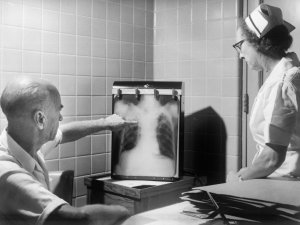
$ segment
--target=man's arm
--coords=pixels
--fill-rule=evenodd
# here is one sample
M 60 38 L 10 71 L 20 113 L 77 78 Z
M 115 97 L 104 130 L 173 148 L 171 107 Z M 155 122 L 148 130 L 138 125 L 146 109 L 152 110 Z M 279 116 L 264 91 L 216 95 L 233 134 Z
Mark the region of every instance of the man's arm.
M 227 176 L 227 182 L 241 180 L 260 178 L 266 177 L 271 174 L 277 169 L 281 166 L 285 159 L 286 155 L 287 147 L 285 146 L 276 145 L 272 144 L 266 144 L 269 145 L 265 147 L 261 153 L 249 167 L 243 168 L 238 172 L 236 173 L 232 173 Z
M 83 121 L 76 121 L 64 124 L 60 126 L 60 130 L 62 131 L 62 139 L 61 143 L 63 143 L 75 141 L 81 138 L 94 133 L 105 130 L 115 130 L 120 129 L 126 126 L 137 124 L 137 122 L 135 121 L 126 121 L 122 118 L 119 116 L 115 114 L 112 115 L 107 117 L 95 120 Z
M 122 206 L 112 205 L 105 205 L 96 204 L 92 205 L 87 205 L 82 207 L 76 208 L 69 205 L 63 205 L 56 210 L 50 214 L 45 223 L 45 225 L 115 225 L 119 224 L 126 219 L 129 215 L 129 211 Z

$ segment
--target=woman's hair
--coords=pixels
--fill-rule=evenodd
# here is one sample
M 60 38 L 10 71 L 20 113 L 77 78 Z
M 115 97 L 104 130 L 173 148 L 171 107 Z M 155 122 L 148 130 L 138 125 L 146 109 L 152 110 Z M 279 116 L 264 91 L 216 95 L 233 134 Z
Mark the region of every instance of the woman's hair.
M 257 37 L 255 33 L 250 30 L 247 25 L 243 19 L 242 18 L 239 22 L 239 27 L 241 30 L 245 39 L 253 45 L 257 50 L 259 52 L 265 55 L 275 59 L 283 57 L 286 55 L 286 52 L 290 47 L 293 41 L 292 37 L 285 26 L 281 25 L 277 26 L 268 32 L 267 34 L 260 38 Z

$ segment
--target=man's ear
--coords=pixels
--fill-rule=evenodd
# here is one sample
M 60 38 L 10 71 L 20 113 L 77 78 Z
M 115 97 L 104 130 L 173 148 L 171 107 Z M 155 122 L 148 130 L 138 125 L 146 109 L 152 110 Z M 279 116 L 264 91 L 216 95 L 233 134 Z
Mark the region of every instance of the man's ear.
M 39 129 L 42 130 L 44 129 L 46 122 L 46 117 L 44 113 L 45 112 L 38 110 L 40 111 L 36 111 L 34 114 L 34 120 Z

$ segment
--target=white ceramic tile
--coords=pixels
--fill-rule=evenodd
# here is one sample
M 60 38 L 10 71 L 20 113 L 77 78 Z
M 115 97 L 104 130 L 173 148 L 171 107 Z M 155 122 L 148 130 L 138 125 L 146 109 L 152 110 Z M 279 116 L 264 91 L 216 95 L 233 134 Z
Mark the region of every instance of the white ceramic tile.
M 77 96 L 80 95 L 86 95 L 90 96 L 91 94 L 91 77 L 81 76 L 77 76 Z
M 77 142 L 77 149 L 76 156 L 81 156 L 90 155 L 91 153 L 91 137 L 89 136 L 85 136 L 87 137 L 82 138 L 75 142 Z
M 122 42 L 121 43 L 121 59 L 130 60 L 132 60 L 133 56 L 133 45 L 132 43 Z
M 92 10 L 94 19 L 95 18 L 106 19 L 106 1 L 98 0 L 93 0 L 93 5 Z
M 222 96 L 227 97 L 238 97 L 240 93 L 239 92 L 239 77 L 235 77 L 237 78 L 223 78 L 222 81 Z
M 32 7 L 41 8 L 42 6 L 42 1 L 38 0 L 26 0 L 26 2 L 24 2 L 24 5 Z
M 222 111 L 222 115 L 229 116 L 238 116 L 239 110 L 239 98 L 235 97 L 236 98 L 224 98 L 226 97 L 222 98 L 221 109 Z
M 121 4 L 121 23 L 133 24 L 133 8 L 132 6 L 124 5 L 126 4 Z
M 41 29 L 42 25 L 42 12 L 41 8 L 37 8 L 29 7 L 24 6 L 23 13 L 24 11 L 23 19 L 23 23 L 24 27 L 30 28 Z
M 97 58 L 93 58 L 92 61 L 92 76 L 97 76 L 104 77 L 106 74 L 106 63 L 105 59 Z
M 222 18 L 222 1 L 214 0 L 210 1 L 207 1 L 207 20 L 220 19 Z
M 37 51 L 41 51 L 41 31 L 39 30 L 28 29 L 24 29 L 23 32 L 23 49 L 28 50 Z
M 225 5 L 224 1 L 222 5 L 223 7 L 223 18 L 228 18 L 237 17 L 237 9 L 236 11 L 237 5 L 237 1 L 235 0 L 227 0 Z
M 203 60 L 195 60 L 191 62 L 191 77 L 194 78 L 198 78 L 202 77 L 202 78 L 206 76 L 206 62 Z
M 119 22 L 107 21 L 107 39 L 112 40 L 120 40 L 120 24 Z
M 75 157 L 75 142 L 69 142 L 67 143 L 61 144 L 60 147 L 60 158 L 66 158 Z
M 223 119 L 225 124 L 226 130 L 227 135 L 230 136 L 236 136 L 240 134 L 238 134 L 239 128 L 239 118 L 235 116 L 224 116 Z
M 222 40 L 207 40 L 207 58 L 220 58 L 222 55 L 222 51 L 219 50 L 222 49 Z
M 59 76 L 59 85 L 60 94 L 63 95 L 76 95 L 76 77 L 74 76 Z M 74 111 L 73 114 L 71 115 L 74 115 Z
M 92 96 L 100 95 L 105 96 L 106 92 L 106 78 L 104 77 L 93 77 L 92 80 Z
M 46 160 L 45 162 L 47 170 L 50 171 L 58 171 L 59 169 L 59 160 Z
M 236 39 L 234 38 L 230 38 L 232 39 L 224 39 L 223 41 L 222 56 L 225 58 L 235 58 L 237 57 L 237 53 L 233 47 L 232 49 L 232 44 L 236 42 Z
M 206 57 L 206 40 L 201 40 L 203 41 L 192 42 L 192 59 L 197 61 L 198 60 L 205 59 Z
M 107 73 L 107 77 L 112 77 L 119 78 L 120 76 L 120 60 L 107 59 L 107 65 L 106 63 Z
M 130 60 L 121 60 L 121 75 L 120 73 L 121 78 L 132 78 L 133 70 L 133 62 Z
M 47 10 L 49 10 L 56 11 L 56 12 L 60 10 L 60 0 L 50 0 L 52 1 L 47 0 L 43 0 L 43 8 Z
M 72 116 L 76 115 L 76 98 L 72 96 L 62 96 L 61 99 L 63 107 L 62 111 L 62 115 L 65 117 Z
M 37 52 L 29 52 L 23 51 L 23 72 L 30 73 L 41 73 L 41 54 Z
M 146 12 L 146 27 L 152 29 L 154 26 L 154 13 L 152 12 Z
M 145 27 L 146 23 L 146 19 L 145 12 L 144 10 L 138 8 L 134 8 L 134 25 L 137 26 Z
M 197 79 L 193 79 L 191 84 L 192 96 L 205 96 L 206 90 L 206 85 L 205 78 L 201 78 Z
M 191 46 L 191 42 L 183 42 L 178 44 L 178 60 L 191 60 L 192 56 L 191 49 L 192 51 Z
M 48 54 L 43 54 L 42 59 L 42 72 L 48 74 L 58 74 L 59 72 L 59 56 L 58 54 L 50 53 L 46 53 Z
M 121 24 L 121 40 L 124 41 L 129 42 L 133 42 L 133 25 L 127 24 Z
M 85 57 L 81 56 L 83 57 L 77 57 L 77 75 L 81 75 L 90 76 L 91 74 L 91 58 L 89 57 Z
M 224 78 L 225 77 L 236 77 L 240 76 L 238 69 L 238 60 L 237 58 L 233 59 L 229 58 L 231 59 L 223 59 L 223 67 L 222 65 L 223 70 L 222 70 Z
M 150 11 L 154 11 L 154 7 L 155 1 L 153 0 L 146 0 L 146 10 Z M 168 1 L 171 2 L 175 2 L 173 1 Z
M 96 154 L 105 153 L 106 151 L 106 135 L 93 135 L 92 138 L 92 154 Z
M 105 58 L 106 56 L 106 40 L 104 39 L 96 38 L 92 38 L 92 56 L 97 57 Z
M 75 165 L 75 158 L 67 158 L 63 159 L 60 159 L 59 162 L 59 170 L 71 170 L 75 171 L 75 175 L 76 174 Z
M 92 37 L 103 38 L 107 37 L 106 36 L 106 24 L 105 20 L 93 19 L 92 22 Z
M 47 74 L 43 74 L 42 73 L 41 78 L 48 81 L 52 84 L 58 89 L 59 89 L 59 77 L 56 75 Z
M 144 10 L 146 9 L 146 1 L 144 0 L 134 0 L 134 7 Z
M 193 0 L 192 1 L 192 21 L 194 22 L 198 21 L 202 21 L 206 20 L 206 3 L 205 1 Z
M 191 42 L 192 38 L 192 28 L 191 24 L 187 24 L 183 25 L 180 25 L 178 28 L 178 42 Z
M 112 2 L 107 2 L 107 20 L 118 22 L 120 22 L 120 4 L 110 3 Z
M 223 72 L 222 64 L 222 60 L 220 59 L 211 59 L 206 61 L 207 74 L 209 74 L 209 77 L 220 78 L 222 77 L 222 70 Z
M 76 192 L 76 196 L 82 196 L 87 194 L 87 188 L 84 183 L 84 177 L 77 177 L 76 179 L 75 177 Z
M 154 54 L 152 45 L 146 45 L 146 62 L 153 62 L 153 60 Z M 176 57 L 177 60 L 177 52 L 176 50 L 175 55 L 175 57 L 173 55 L 174 58 Z
M 179 9 L 181 10 L 178 10 L 178 24 L 180 25 L 189 24 L 191 23 L 191 19 L 192 11 L 191 7 L 187 7 L 185 6 Z
M 107 103 L 107 110 L 108 110 L 107 114 L 112 114 L 110 113 L 112 108 L 110 104 L 112 100 L 111 100 L 110 96 L 111 98 L 112 92 L 112 88 L 113 84 L 115 81 L 119 81 L 119 78 L 109 77 L 107 77 L 106 87 Z
M 206 21 L 197 21 L 193 23 L 192 24 L 192 40 L 195 41 L 205 40 L 206 38 L 206 25 L 207 25 Z
M 59 30 L 59 24 L 60 14 L 57 12 L 50 11 L 44 10 L 42 14 L 43 20 L 43 28 L 44 30 L 58 32 Z
M 83 157 L 78 157 L 76 158 L 77 166 L 76 171 L 77 171 L 76 175 L 79 176 L 90 175 L 91 173 L 91 156 L 85 156 Z
M 3 71 L 20 72 L 21 72 L 22 68 L 22 53 L 21 51 L 13 50 L 5 50 L 4 48 L 3 53 Z
M 77 197 L 75 200 L 75 204 L 74 202 L 75 207 L 81 207 L 86 205 L 87 203 L 87 196 L 79 196 L 81 197 Z
M 22 4 L 15 4 L 4 2 L 3 5 L 3 23 L 9 25 L 22 26 L 23 22 L 23 9 Z
M 87 97 L 79 96 L 77 98 L 77 115 L 82 116 L 87 116 L 91 115 L 91 97 Z
M 92 7 L 92 0 L 77 0 L 77 15 L 89 17 L 91 17 Z
M 136 61 L 140 61 L 144 62 L 145 60 L 145 45 L 141 44 L 134 44 L 134 60 Z
M 64 12 L 74 14 L 76 13 L 76 1 L 74 0 L 61 0 L 61 11 Z
M 107 58 L 112 59 L 120 59 L 120 43 L 119 41 L 107 40 Z
M 207 88 L 206 89 L 206 95 L 209 96 L 221 96 L 222 84 L 221 79 L 217 78 L 207 78 L 206 81 L 206 87 L 209 87 Z
M 60 54 L 60 74 L 63 75 L 75 75 L 76 73 L 76 56 L 68 55 L 66 55 Z
M 78 35 L 87 36 L 91 36 L 91 18 L 87 17 L 83 17 L 79 16 L 77 18 L 77 33 Z
M 91 56 L 91 38 L 89 37 L 82 36 L 78 36 L 77 39 L 77 55 L 84 56 Z
M 93 174 L 97 173 L 101 173 L 105 172 L 106 168 L 106 154 L 103 154 L 99 155 L 93 155 L 92 158 L 92 172 Z
M 106 113 L 106 97 L 104 96 L 92 96 L 92 115 L 105 115 Z
M 60 31 L 63 33 L 74 34 L 76 34 L 76 16 L 71 14 L 65 14 L 61 13 Z
M 143 27 L 134 27 L 134 42 L 137 43 L 145 43 L 145 34 L 146 36 L 145 28 Z
M 213 21 L 208 21 L 207 24 L 207 39 L 220 39 L 222 35 L 222 21 L 220 20 L 217 20 Z
M 138 79 L 144 80 L 145 78 L 145 63 L 143 62 L 134 62 L 134 65 L 133 78 Z
M 42 36 L 43 50 L 44 52 L 48 52 L 57 53 L 59 52 L 59 34 L 55 32 L 43 32 Z
M 3 26 L 2 31 L 2 40 L 3 46 L 4 48 L 8 48 L 21 49 L 22 47 L 22 29 L 17 27 L 7 26 Z

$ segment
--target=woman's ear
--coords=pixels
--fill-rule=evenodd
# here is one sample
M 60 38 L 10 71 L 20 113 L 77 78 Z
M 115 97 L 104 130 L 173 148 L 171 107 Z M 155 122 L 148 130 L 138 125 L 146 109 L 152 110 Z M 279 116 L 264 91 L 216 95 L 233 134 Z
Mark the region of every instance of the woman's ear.
M 46 117 L 44 113 L 45 112 L 43 112 L 39 110 L 40 111 L 36 111 L 34 114 L 34 120 L 37 126 L 40 130 L 43 130 L 45 128 L 46 122 Z

